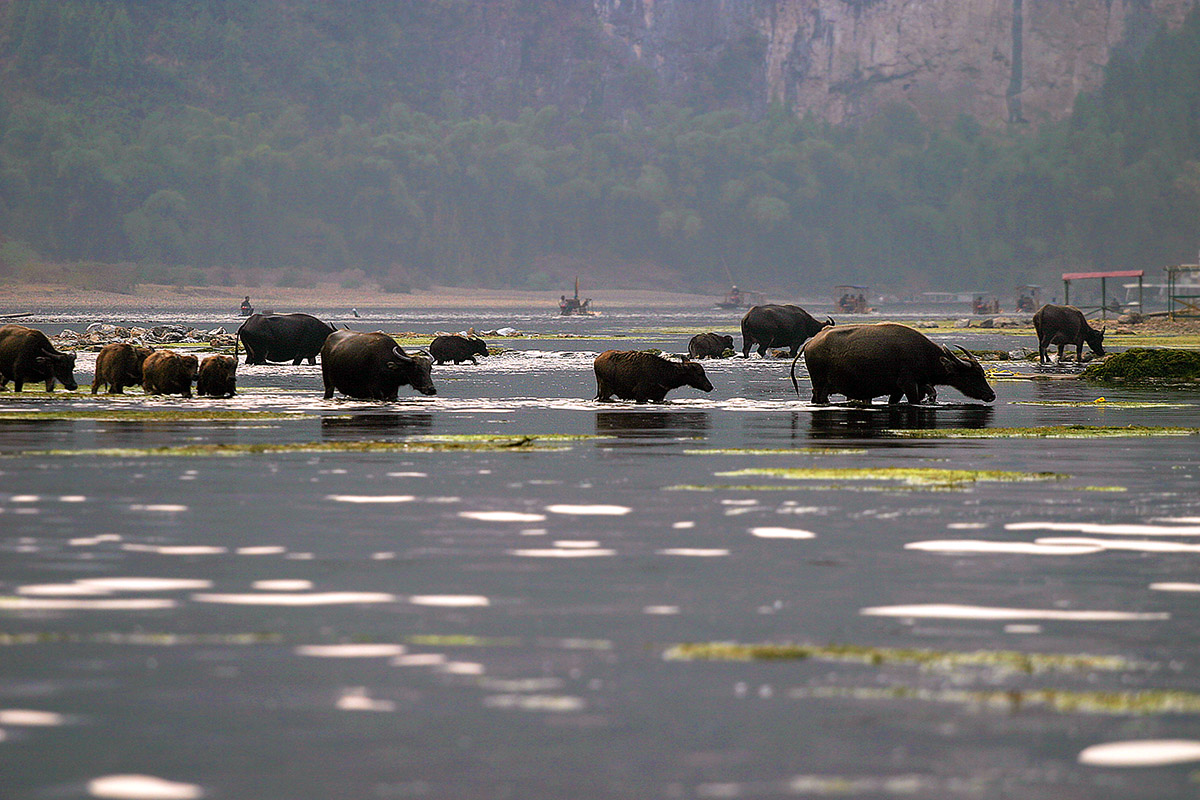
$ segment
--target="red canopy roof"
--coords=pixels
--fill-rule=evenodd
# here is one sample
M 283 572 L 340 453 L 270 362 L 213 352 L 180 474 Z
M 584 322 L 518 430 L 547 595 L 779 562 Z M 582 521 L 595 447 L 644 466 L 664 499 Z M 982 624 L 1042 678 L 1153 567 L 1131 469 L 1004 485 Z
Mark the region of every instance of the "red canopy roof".
M 1114 278 L 1141 277 L 1144 275 L 1144 270 L 1122 270 L 1118 271 L 1062 273 L 1062 280 L 1067 281 L 1081 279 Z

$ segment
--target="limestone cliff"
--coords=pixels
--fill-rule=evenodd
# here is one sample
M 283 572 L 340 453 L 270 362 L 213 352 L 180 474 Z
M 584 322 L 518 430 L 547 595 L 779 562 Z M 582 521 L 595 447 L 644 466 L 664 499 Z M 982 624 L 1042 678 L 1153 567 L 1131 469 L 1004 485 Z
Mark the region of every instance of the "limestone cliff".
M 1078 93 L 1098 86 L 1109 58 L 1118 47 L 1140 48 L 1159 27 L 1178 25 L 1197 1 L 1188 0 L 592 0 L 608 36 L 625 43 L 632 56 L 656 71 L 666 86 L 677 88 L 699 79 L 688 65 L 731 65 L 757 60 L 743 85 L 743 100 L 752 106 L 777 98 L 799 115 L 809 112 L 836 123 L 855 123 L 893 102 L 910 102 L 928 117 L 947 118 L 963 111 L 988 124 L 1056 119 L 1068 114 Z M 736 58 L 728 57 L 731 44 L 737 47 Z

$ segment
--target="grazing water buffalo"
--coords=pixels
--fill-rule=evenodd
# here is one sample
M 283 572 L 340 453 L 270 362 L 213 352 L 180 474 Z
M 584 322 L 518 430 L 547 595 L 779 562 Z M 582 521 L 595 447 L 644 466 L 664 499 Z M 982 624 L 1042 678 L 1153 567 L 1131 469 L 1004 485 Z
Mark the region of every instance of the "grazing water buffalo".
M 192 382 L 197 376 L 199 369 L 198 358 L 194 355 L 185 355 L 165 350 L 157 350 L 146 358 L 142 366 L 143 376 L 142 383 L 144 391 L 148 394 L 179 394 L 186 398 L 192 397 Z
M 729 335 L 721 335 L 711 332 L 694 335 L 689 342 L 688 349 L 688 356 L 693 359 L 706 358 L 723 358 L 726 350 L 732 350 L 734 346 L 734 338 Z
M 0 326 L 0 389 L 5 389 L 9 380 L 14 381 L 14 391 L 21 392 L 25 382 L 45 381 L 46 391 L 53 391 L 56 381 L 62 383 L 67 390 L 75 390 L 77 386 L 73 373 L 76 358 L 74 354 L 57 351 L 43 331 L 14 324 Z
M 824 328 L 835 324 L 830 316 L 823 322 L 818 321 L 797 305 L 760 305 L 751 307 L 742 318 L 741 325 L 743 340 L 743 357 L 748 358 L 750 350 L 757 342 L 759 355 L 766 356 L 768 347 L 789 348 L 791 357 L 795 358 L 804 342 Z
M 307 357 L 309 364 L 314 364 L 327 337 L 335 330 L 334 326 L 307 314 L 256 314 L 249 317 L 237 330 L 237 337 L 246 350 L 246 364 L 265 364 L 269 361 L 278 362 L 292 361 L 292 365 L 298 365 Z M 235 359 L 238 354 L 235 340 Z
M 215 355 L 205 358 L 200 365 L 196 386 L 196 391 L 199 396 L 230 397 L 236 394 L 236 372 L 237 362 L 234 357 L 223 355 Z
M 680 362 L 670 361 L 653 354 L 641 352 L 608 350 L 602 353 L 595 359 L 594 366 L 598 389 L 596 399 L 601 402 L 609 402 L 614 394 L 621 399 L 634 400 L 640 404 L 649 402 L 662 403 L 668 391 L 687 385 L 709 393 L 713 387 L 700 364 L 688 361 Z
M 831 393 L 842 394 L 851 400 L 869 402 L 875 397 L 887 394 L 889 403 L 897 403 L 904 396 L 913 404 L 936 399 L 936 385 L 950 385 L 968 397 L 989 402 L 995 399 L 995 394 L 988 383 L 982 366 L 965 349 L 966 361 L 914 329 L 893 322 L 834 327 L 820 332 L 805 345 L 803 351 L 813 388 L 812 403 L 827 404 Z M 792 385 L 797 390 L 794 359 L 792 369 Z
M 136 346 L 124 343 L 110 343 L 102 348 L 97 357 L 94 376 L 91 387 L 91 393 L 96 394 L 102 385 L 106 386 L 109 394 L 122 394 L 126 385 L 141 385 L 143 378 L 143 363 L 154 352 L 151 348 Z
M 1049 361 L 1047 350 L 1051 345 L 1058 345 L 1058 361 L 1062 361 L 1064 346 L 1073 345 L 1077 347 L 1076 362 L 1081 360 L 1083 344 L 1086 342 L 1090 349 L 1098 356 L 1106 355 L 1102 345 L 1104 329 L 1098 331 L 1090 327 L 1083 313 L 1077 307 L 1045 304 L 1033 315 L 1033 322 L 1039 343 L 1039 361 L 1044 364 Z
M 406 354 L 391 337 L 383 333 L 364 333 L 345 330 L 331 333 L 320 351 L 325 392 L 324 399 L 332 399 L 335 389 L 351 397 L 362 399 L 397 400 L 399 386 L 410 385 L 423 395 L 436 395 L 436 390 L 431 379 L 432 360 L 421 356 Z
M 486 343 L 471 331 L 466 336 L 458 334 L 438 336 L 432 341 L 429 347 L 429 353 L 438 365 L 442 365 L 447 361 L 452 361 L 456 364 L 469 360 L 474 364 L 478 364 L 475 355 L 488 356 L 488 348 Z

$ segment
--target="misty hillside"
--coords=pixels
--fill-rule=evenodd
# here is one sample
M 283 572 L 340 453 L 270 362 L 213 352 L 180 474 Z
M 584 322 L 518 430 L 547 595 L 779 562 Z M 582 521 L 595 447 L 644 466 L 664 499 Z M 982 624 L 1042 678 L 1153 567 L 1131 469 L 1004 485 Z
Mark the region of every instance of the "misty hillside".
M 641 3 L 432 0 L 399 3 L 25 0 L 0 6 L 0 280 L 29 280 L 49 273 L 111 275 L 113 281 L 223 282 L 248 270 L 274 270 L 295 284 L 326 272 L 345 281 L 377 280 L 394 289 L 427 281 L 463 285 L 553 287 L 582 269 L 612 284 L 702 288 L 726 279 L 796 290 L 853 282 L 903 289 L 1008 287 L 1027 280 L 1041 282 L 1065 268 L 1146 268 L 1193 260 L 1200 237 L 1200 21 L 1194 13 L 1178 28 L 1144 25 L 1139 47 L 1115 50 L 1097 91 L 1077 98 L 1067 118 L 1007 123 L 881 96 L 850 124 L 838 124 L 805 107 L 801 94 L 777 97 L 763 68 L 766 44 L 750 16 L 719 16 L 711 3 L 663 3 L 658 23 L 684 44 L 663 52 L 665 33 L 628 14 Z

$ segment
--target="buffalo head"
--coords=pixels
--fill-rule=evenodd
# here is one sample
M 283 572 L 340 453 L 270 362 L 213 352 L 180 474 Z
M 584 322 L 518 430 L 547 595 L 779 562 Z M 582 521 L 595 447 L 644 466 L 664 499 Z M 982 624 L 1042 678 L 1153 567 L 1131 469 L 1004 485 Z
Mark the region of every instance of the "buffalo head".
M 436 395 L 436 389 L 433 384 L 431 377 L 432 360 L 424 355 L 408 356 L 398 346 L 391 351 L 393 357 L 386 362 L 386 369 L 396 374 L 402 384 L 409 384 L 417 391 L 425 395 Z
M 707 377 L 702 365 L 698 363 L 686 360 L 682 365 L 683 375 L 687 385 L 705 392 L 712 392 L 713 386 Z
M 963 348 L 955 345 L 966 356 L 966 360 L 958 357 L 944 346 L 940 362 L 945 374 L 944 382 L 970 398 L 988 402 L 995 400 L 996 395 L 987 380 L 985 371 L 973 355 Z
M 61 382 L 65 389 L 74 391 L 78 387 L 73 375 L 76 358 L 74 353 L 63 353 L 52 350 L 46 350 L 36 357 L 35 362 L 50 374 L 46 378 L 46 391 L 52 391 L 56 381 Z
M 1084 335 L 1087 345 L 1099 356 L 1105 356 L 1106 354 L 1102 344 L 1106 328 L 1102 328 L 1098 331 L 1091 328 L 1085 325 Z

